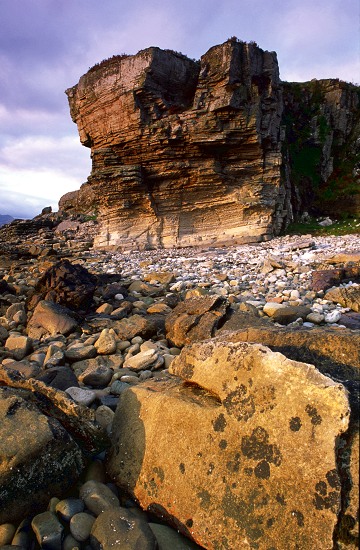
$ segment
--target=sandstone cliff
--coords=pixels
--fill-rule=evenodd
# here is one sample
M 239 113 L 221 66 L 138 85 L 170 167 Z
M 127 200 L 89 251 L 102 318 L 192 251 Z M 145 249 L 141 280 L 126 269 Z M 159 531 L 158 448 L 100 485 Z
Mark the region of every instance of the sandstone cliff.
M 95 66 L 84 75 L 76 86 L 67 90 L 72 119 L 77 124 L 82 144 L 91 148 L 92 172 L 85 185 L 60 199 L 59 210 L 96 214 L 100 228 L 94 246 L 128 249 L 218 244 L 234 244 L 267 240 L 276 235 L 307 205 L 314 176 L 303 170 L 303 147 L 316 151 L 316 165 L 311 164 L 319 190 L 334 172 L 334 149 L 353 149 L 358 101 L 355 88 L 349 91 L 346 84 L 335 81 L 320 83 L 321 95 L 310 85 L 305 86 L 306 93 L 294 85 L 280 82 L 276 53 L 261 50 L 256 44 L 231 39 L 221 45 L 214 46 L 197 62 L 173 51 L 149 48 L 133 56 L 116 56 Z M 350 170 L 355 170 L 355 149 Z M 302 129 L 303 142 L 299 137 L 299 123 Z M 316 95 L 318 108 L 312 107 Z M 349 172 L 349 162 L 345 165 L 345 173 Z M 350 101 L 351 109 L 344 108 Z

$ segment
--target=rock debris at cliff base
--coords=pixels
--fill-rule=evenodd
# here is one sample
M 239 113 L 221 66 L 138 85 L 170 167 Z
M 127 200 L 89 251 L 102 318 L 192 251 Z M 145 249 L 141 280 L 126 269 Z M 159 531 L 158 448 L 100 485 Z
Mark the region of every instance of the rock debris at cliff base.
M 6 393 L 1 402 L 9 403 L 7 421 L 16 425 L 20 438 L 31 438 L 31 431 L 25 434 L 16 419 L 26 405 L 38 415 L 44 428 L 43 441 L 49 436 L 45 411 L 72 442 L 65 470 L 76 478 L 84 460 L 88 462 L 87 471 L 69 497 L 51 486 L 49 476 L 36 476 L 44 491 L 43 507 L 35 511 L 35 504 L 26 515 L 13 503 L 20 516 L 12 518 L 10 504 L 2 510 L 0 531 L 2 544 L 27 540 L 23 547 L 50 537 L 56 547 L 68 548 L 84 543 L 109 545 L 128 536 L 127 525 L 151 547 L 155 540 L 196 548 L 168 525 L 174 526 L 206 548 L 211 548 L 216 538 L 212 511 L 214 477 L 218 469 L 212 455 L 207 457 L 202 439 L 192 445 L 203 456 L 195 458 L 184 452 L 172 474 L 192 485 L 190 459 L 199 461 L 198 489 L 190 491 L 191 502 L 202 502 L 196 516 L 182 517 L 183 495 L 176 500 L 176 483 L 172 483 L 175 505 L 159 500 L 168 472 L 162 462 L 151 458 L 151 446 L 147 446 L 147 463 L 153 470 L 152 477 L 142 474 L 145 490 L 155 503 L 148 511 L 141 510 L 129 496 L 133 491 L 131 484 L 124 493 L 125 476 L 116 490 L 105 470 L 104 451 L 116 436 L 112 429 L 116 405 L 124 398 L 132 400 L 134 408 L 126 414 L 136 414 L 137 395 L 154 395 L 154 411 L 160 394 L 188 410 L 204 407 L 220 452 L 228 456 L 226 470 L 230 483 L 222 501 L 228 518 L 222 528 L 222 547 L 239 530 L 254 541 L 278 539 L 278 548 L 285 548 L 265 502 L 269 496 L 272 475 L 278 475 L 280 450 L 282 465 L 287 460 L 277 432 L 258 422 L 254 412 L 272 408 L 277 396 L 274 375 L 257 373 L 264 386 L 253 395 L 247 385 L 239 381 L 237 394 L 230 389 L 218 399 L 209 383 L 225 388 L 219 371 L 210 376 L 198 366 L 213 355 L 199 344 L 200 364 L 190 357 L 189 344 L 208 339 L 216 349 L 236 349 L 255 341 L 270 347 L 272 369 L 279 351 L 290 359 L 315 365 L 307 371 L 309 391 L 315 391 L 311 373 L 326 385 L 340 389 L 342 408 L 347 399 L 351 412 L 348 429 L 344 431 L 348 416 L 325 413 L 322 390 L 318 392 L 317 403 L 312 401 L 291 412 L 284 425 L 276 424 L 294 439 L 314 430 L 313 437 L 320 437 L 327 449 L 326 467 L 310 489 L 304 484 L 304 498 L 316 501 L 315 515 L 323 514 L 328 533 L 320 541 L 302 504 L 280 492 L 275 504 L 298 530 L 307 550 L 311 533 L 317 547 L 326 547 L 333 537 L 341 548 L 356 548 L 358 495 L 357 383 L 360 364 L 359 297 L 359 238 L 355 234 L 342 237 L 284 237 L 251 246 L 191 248 L 123 253 L 93 251 L 89 239 L 90 221 L 77 222 L 77 241 L 62 237 L 73 230 L 72 222 L 51 224 L 47 216 L 48 223 L 32 241 L 34 248 L 30 255 L 24 232 L 1 257 L 0 302 L 0 379 Z M 262 484 L 262 491 L 251 504 L 249 498 L 233 486 L 242 467 L 249 483 Z M 234 417 L 242 425 L 243 450 L 237 458 L 232 442 Z M 157 417 L 156 428 L 159 437 L 178 420 L 171 406 L 165 420 Z M 46 452 L 35 467 L 43 472 L 54 467 Z M 40 447 L 34 438 L 25 445 L 32 458 Z M 171 438 L 172 453 L 186 443 L 180 436 Z M 243 506 L 247 506 L 248 524 L 238 524 Z M 335 421 L 342 434 L 338 440 L 328 426 Z M 260 526 L 259 513 L 266 508 L 266 530 Z M 112 540 L 108 522 L 117 526 Z M 150 429 L 151 412 L 143 425 Z M 303 466 L 301 478 L 310 475 Z M 57 450 L 64 443 L 57 437 Z M 248 453 L 246 441 L 253 442 Z M 255 423 L 249 430 L 250 416 Z

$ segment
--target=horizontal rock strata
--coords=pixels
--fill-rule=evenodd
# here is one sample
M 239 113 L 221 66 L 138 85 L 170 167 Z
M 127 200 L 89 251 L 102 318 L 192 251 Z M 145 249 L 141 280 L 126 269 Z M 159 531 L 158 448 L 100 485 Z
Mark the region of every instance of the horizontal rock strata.
M 280 123 L 282 111 L 282 97 L 276 53 L 263 51 L 255 45 L 229 40 L 223 45 L 212 47 L 198 63 L 172 51 L 149 48 L 134 56 L 116 57 L 93 68 L 79 80 L 79 84 L 67 91 L 73 120 L 77 123 L 82 144 L 91 147 L 93 166 L 89 181 L 79 192 L 64 196 L 60 202 L 60 209 L 97 209 L 101 229 L 96 240 L 97 247 L 112 246 L 130 248 L 185 246 L 201 243 L 238 243 L 268 239 L 286 216 L 285 193 L 280 184 Z
M 232 39 L 213 47 L 197 62 L 175 52 L 152 47 L 131 56 L 116 56 L 93 67 L 82 77 L 77 85 L 67 90 L 72 119 L 77 124 L 82 144 L 91 148 L 92 173 L 80 190 L 63 195 L 58 208 L 65 212 L 80 212 L 96 216 L 99 223 L 95 246 L 102 248 L 138 249 L 194 245 L 255 242 L 269 239 L 306 210 L 337 211 L 340 203 L 343 211 L 353 214 L 360 212 L 358 169 L 360 115 L 358 90 L 356 86 L 332 79 L 302 83 L 281 83 L 275 52 L 262 51 L 255 43 Z

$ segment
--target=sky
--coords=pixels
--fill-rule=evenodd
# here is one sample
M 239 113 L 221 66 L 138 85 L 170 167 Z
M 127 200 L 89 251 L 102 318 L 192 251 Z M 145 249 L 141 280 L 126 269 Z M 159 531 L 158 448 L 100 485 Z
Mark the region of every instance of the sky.
M 58 201 L 63 194 L 79 188 L 91 172 L 90 150 L 80 144 L 76 126 L 71 120 L 65 90 L 75 84 L 95 64 L 115 54 L 136 54 L 139 50 L 152 46 L 180 51 L 191 58 L 199 59 L 209 48 L 234 36 L 244 41 L 255 41 L 262 49 L 277 52 L 281 79 L 285 81 L 306 81 L 315 78 L 336 78 L 355 83 L 360 82 L 360 0 L 100 0 L 0 0 L 0 213 L 20 218 L 32 218 L 48 205 L 58 211 Z

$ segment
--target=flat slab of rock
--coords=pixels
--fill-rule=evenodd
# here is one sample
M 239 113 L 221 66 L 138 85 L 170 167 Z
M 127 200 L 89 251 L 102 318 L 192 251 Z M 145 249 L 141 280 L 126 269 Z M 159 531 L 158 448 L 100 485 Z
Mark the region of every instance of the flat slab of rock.
M 206 341 L 186 347 L 170 366 L 170 371 L 181 378 L 162 382 L 150 381 L 125 391 L 121 396 L 113 424 L 113 442 L 108 461 L 108 471 L 119 486 L 130 490 L 144 508 L 172 520 L 175 527 L 207 549 L 252 547 L 265 548 L 315 548 L 322 550 L 331 548 L 340 508 L 340 480 L 336 458 L 338 436 L 347 430 L 350 411 L 346 391 L 342 385 L 321 374 L 314 366 L 293 361 L 260 345 L 255 344 Z

